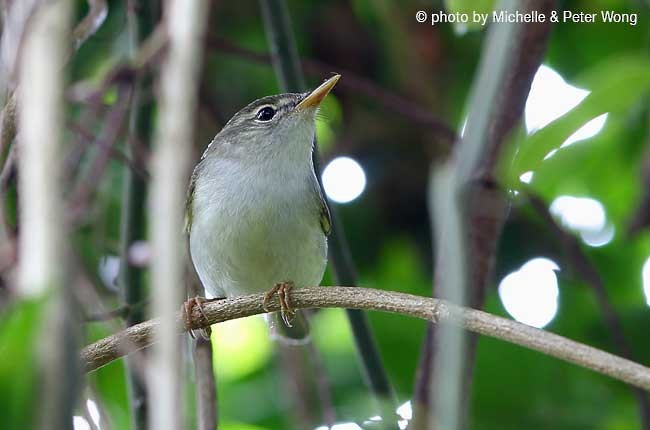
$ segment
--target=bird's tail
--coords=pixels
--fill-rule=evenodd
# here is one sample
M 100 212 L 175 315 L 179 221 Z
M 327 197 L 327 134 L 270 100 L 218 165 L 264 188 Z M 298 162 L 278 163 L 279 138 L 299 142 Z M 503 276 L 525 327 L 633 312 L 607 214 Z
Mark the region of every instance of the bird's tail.
M 267 321 L 270 327 L 271 338 L 285 345 L 303 345 L 309 342 L 309 325 L 305 314 L 301 311 L 297 311 L 291 322 L 290 328 L 283 320 L 280 312 L 275 312 L 267 316 Z

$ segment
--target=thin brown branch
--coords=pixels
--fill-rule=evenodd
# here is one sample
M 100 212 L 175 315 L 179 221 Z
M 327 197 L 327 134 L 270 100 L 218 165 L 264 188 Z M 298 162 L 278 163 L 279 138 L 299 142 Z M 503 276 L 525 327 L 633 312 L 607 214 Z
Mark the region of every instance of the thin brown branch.
M 429 109 L 421 106 L 404 97 L 381 87 L 370 80 L 344 68 L 315 60 L 301 59 L 301 65 L 306 74 L 321 78 L 330 74 L 335 71 L 345 77 L 337 84 L 337 88 L 350 91 L 355 94 L 362 94 L 378 103 L 387 110 L 397 113 L 429 129 L 449 142 L 454 142 L 457 136 L 454 130 L 447 123 L 431 114 Z M 208 39 L 208 44 L 211 48 L 255 62 L 267 64 L 271 63 L 270 55 L 253 51 L 237 46 L 226 40 L 217 38 Z
M 194 357 L 195 371 L 197 376 L 196 381 L 196 398 L 198 413 L 198 430 L 216 430 L 217 426 L 217 398 L 216 385 L 213 367 L 213 357 L 212 344 L 209 339 L 205 339 L 200 336 L 195 340 L 194 351 Z
M 197 409 L 198 425 L 198 430 L 216 430 L 218 419 L 218 410 L 216 381 L 213 366 L 213 347 L 210 337 L 205 337 L 203 333 L 194 340 L 194 352 L 193 357 L 196 382 L 195 393 Z M 194 271 L 191 262 L 187 260 L 188 278 L 188 292 L 190 297 L 196 297 L 203 295 L 203 288 L 198 277 Z
M 120 149 L 113 147 L 107 147 L 108 151 L 111 158 L 125 165 L 140 178 L 147 181 L 149 178 L 149 174 L 147 169 L 140 160 L 133 160 Z M 88 142 L 96 144 L 100 143 L 100 141 L 96 140 L 93 134 L 83 126 L 80 122 L 72 121 L 68 121 L 68 128 L 77 133 L 81 137 Z M 0 183 L 2 183 L 2 174 L 0 174 Z
M 336 412 L 334 405 L 331 386 L 322 357 L 314 342 L 309 342 L 307 345 L 309 356 L 314 372 L 316 387 L 319 403 L 322 413 L 323 423 L 330 428 L 334 426 L 336 419 Z
M 97 145 L 99 149 L 87 174 L 77 185 L 72 197 L 72 212 L 70 216 L 73 220 L 81 215 L 87 206 L 91 195 L 102 178 L 111 157 L 112 151 L 126 125 L 127 116 L 129 111 L 129 105 L 133 89 L 131 85 L 122 84 L 118 89 L 118 100 L 115 106 L 108 114 L 104 131 L 97 139 Z
M 543 353 L 611 377 L 645 390 L 650 390 L 650 368 L 626 359 L 546 331 L 475 309 L 457 306 L 441 300 L 402 293 L 357 287 L 337 287 L 313 287 L 296 290 L 292 294 L 292 304 L 296 309 L 317 308 L 342 308 L 370 310 L 395 313 L 439 323 L 459 326 L 469 331 L 499 339 Z M 134 326 L 82 348 L 80 359 L 85 372 L 89 372 L 125 355 L 123 346 L 129 341 L 140 349 L 150 345 L 153 339 L 152 334 L 160 322 L 155 319 Z M 264 313 L 263 300 L 265 294 L 261 293 L 205 303 L 203 309 L 207 322 L 203 320 L 196 307 L 192 313 L 193 329 L 197 329 L 229 320 Z M 185 331 L 180 311 L 177 316 L 178 333 Z M 269 311 L 279 311 L 279 304 L 276 297 L 269 305 Z

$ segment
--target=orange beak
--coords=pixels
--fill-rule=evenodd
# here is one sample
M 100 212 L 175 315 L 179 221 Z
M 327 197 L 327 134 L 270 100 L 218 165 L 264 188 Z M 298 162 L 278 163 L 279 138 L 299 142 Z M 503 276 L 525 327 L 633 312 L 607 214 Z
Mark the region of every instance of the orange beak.
M 342 75 L 336 74 L 324 82 L 318 87 L 309 94 L 296 106 L 295 110 L 302 110 L 313 107 L 317 107 L 327 95 L 339 80 Z

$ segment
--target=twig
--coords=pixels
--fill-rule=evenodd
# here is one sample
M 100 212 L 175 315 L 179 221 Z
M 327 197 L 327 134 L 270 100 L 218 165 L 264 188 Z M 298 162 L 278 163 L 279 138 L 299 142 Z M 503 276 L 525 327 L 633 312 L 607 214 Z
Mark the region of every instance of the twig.
M 441 300 L 396 292 L 357 287 L 337 287 L 314 287 L 299 289 L 292 292 L 292 304 L 296 309 L 319 308 L 345 308 L 370 310 L 394 313 L 461 327 L 467 330 L 528 348 L 580 366 L 646 390 L 650 390 L 650 368 L 606 352 L 543 330 L 478 310 L 454 305 Z M 82 348 L 80 358 L 84 371 L 90 372 L 123 356 L 124 352 L 121 347 L 127 340 L 140 348 L 150 345 L 153 340 L 153 331 L 159 326 L 159 319 L 154 319 L 134 326 Z M 192 313 L 193 330 L 230 320 L 264 313 L 263 304 L 264 293 L 260 293 L 205 303 L 202 308 L 208 320 L 204 320 L 196 307 Z M 176 328 L 179 333 L 185 331 L 180 312 L 178 312 Z M 269 311 L 279 311 L 279 303 L 275 297 L 269 305 Z
M 149 174 L 146 168 L 140 160 L 132 159 L 119 149 L 115 147 L 107 147 L 110 157 L 126 166 L 142 180 L 149 180 Z M 68 128 L 76 132 L 86 140 L 94 144 L 101 143 L 94 139 L 95 136 L 79 122 L 72 121 L 68 121 Z M 1 173 L 0 176 L 0 183 L 2 183 L 1 178 Z
M 193 357 L 195 377 L 196 382 L 195 387 L 195 393 L 198 421 L 198 430 L 216 430 L 218 421 L 218 409 L 217 400 L 216 377 L 213 367 L 213 345 L 210 338 L 205 338 L 203 333 L 197 336 L 193 343 L 194 349 Z M 191 263 L 188 258 L 187 265 L 187 279 L 188 293 L 190 297 L 198 297 L 204 294 L 203 288 Z
M 90 8 L 88 13 L 73 30 L 73 42 L 74 50 L 78 50 L 81 45 L 101 27 L 108 13 L 108 9 L 105 0 L 88 0 Z M 27 6 L 22 6 L 12 13 L 12 26 L 13 32 L 4 31 L 3 36 L 3 46 L 8 46 L 11 52 L 3 58 L 7 63 L 12 63 L 19 54 L 22 42 L 24 27 L 29 18 L 33 13 L 33 8 L 39 3 L 36 1 L 31 1 Z M 15 137 L 16 129 L 16 99 L 15 92 L 11 92 L 3 108 L 2 115 L 2 122 L 0 136 L 0 154 L 10 145 Z M 9 69 L 8 74 L 11 75 L 14 68 L 13 64 L 0 64 L 0 66 Z M 7 34 L 16 39 L 5 40 Z M 0 70 L 0 76 L 4 71 Z
M 127 316 L 130 311 L 129 307 L 125 305 L 105 312 L 95 313 L 89 314 L 84 316 L 84 321 L 89 322 L 94 322 L 107 321 L 119 318 L 123 318 Z
M 77 24 L 72 33 L 74 50 L 76 50 L 90 37 L 99 29 L 104 22 L 108 14 L 108 8 L 106 0 L 87 0 L 89 7 L 87 15 Z
M 260 5 L 276 73 L 284 91 L 305 91 L 305 82 L 301 70 L 287 6 L 284 0 L 261 0 Z M 373 394 L 377 397 L 380 408 L 388 413 L 395 410 L 397 403 L 395 394 L 384 367 L 366 315 L 357 310 L 349 309 L 346 311 L 363 366 L 364 376 Z M 329 244 L 329 252 L 336 282 L 346 285 L 357 285 L 357 278 L 344 230 L 335 206 L 330 205 L 332 228 Z M 313 163 L 317 179 L 321 184 L 321 179 L 316 141 L 313 145 Z
M 615 347 L 619 354 L 629 359 L 634 359 L 632 349 L 626 339 L 621 321 L 608 296 L 603 279 L 598 271 L 582 250 L 577 238 L 563 230 L 556 222 L 548 211 L 546 204 L 537 196 L 529 192 L 527 196 L 531 205 L 562 245 L 572 263 L 573 268 L 587 283 L 591 287 L 604 318 L 607 327 L 614 342 Z M 642 429 L 650 428 L 650 398 L 647 393 L 642 390 L 632 387 L 638 403 L 642 422 Z
M 348 91 L 355 96 L 361 94 L 377 102 L 385 109 L 399 114 L 410 120 L 430 129 L 434 133 L 451 143 L 455 141 L 457 136 L 454 130 L 444 121 L 432 115 L 429 109 L 421 106 L 402 96 L 381 87 L 370 80 L 347 69 L 315 60 L 302 58 L 300 62 L 306 74 L 320 78 L 327 76 L 335 71 L 345 77 L 337 84 L 337 88 Z M 256 52 L 236 45 L 223 39 L 212 38 L 207 41 L 211 47 L 228 54 L 235 55 L 250 61 L 267 64 L 271 62 L 271 56 L 267 54 Z
M 173 312 L 183 300 L 183 290 L 179 287 L 184 281 L 184 234 L 179 227 L 183 223 L 186 192 L 190 171 L 190 146 L 194 139 L 193 126 L 197 104 L 198 83 L 202 53 L 202 40 L 206 25 L 209 2 L 205 0 L 171 0 L 166 2 L 164 23 L 169 39 L 168 51 L 161 70 L 160 81 L 159 113 L 156 127 L 155 146 L 152 156 L 152 176 L 149 206 L 150 232 L 152 249 L 151 272 L 152 285 L 156 286 L 156 294 L 152 294 L 152 312 L 162 321 L 156 333 L 159 343 L 152 350 L 148 390 L 149 412 L 149 428 L 174 430 L 180 428 L 182 420 L 180 338 L 176 336 Z
M 333 402 L 331 386 L 329 379 L 327 377 L 326 369 L 321 355 L 314 342 L 309 342 L 307 346 L 309 355 L 310 361 L 314 370 L 316 387 L 318 397 L 323 419 L 323 423 L 330 428 L 334 426 L 336 419 L 336 411 Z
M 95 190 L 97 185 L 101 179 L 110 159 L 111 152 L 119 137 L 125 127 L 128 110 L 132 96 L 133 90 L 132 85 L 121 84 L 118 90 L 118 100 L 107 116 L 105 127 L 103 133 L 97 139 L 98 152 L 95 157 L 87 175 L 83 179 L 79 181 L 71 199 L 72 210 L 70 214 L 70 219 L 75 219 L 81 215 L 87 206 L 90 196 Z
M 64 81 L 63 60 L 69 28 L 71 5 L 69 0 L 41 3 L 31 18 L 20 57 L 20 85 L 18 90 L 19 162 L 19 195 L 21 232 L 19 238 L 19 291 L 23 296 L 41 299 L 46 305 L 38 342 L 38 367 L 42 375 L 38 427 L 44 429 L 62 430 L 70 427 L 77 396 L 77 356 L 78 324 L 75 318 L 72 283 L 68 281 L 68 253 L 65 238 L 65 222 L 61 184 L 64 104 L 63 91 Z
M 291 406 L 290 411 L 290 428 L 301 429 L 305 429 L 314 428 L 317 422 L 317 416 L 313 387 L 310 383 L 308 362 L 305 358 L 305 348 L 279 344 L 277 350 L 277 361 L 282 377 L 279 378 L 283 391 L 287 393 L 287 398 L 288 402 Z
M 215 377 L 213 369 L 213 354 L 211 341 L 198 336 L 194 345 L 194 360 L 196 376 L 196 398 L 198 413 L 198 430 L 216 430 L 218 417 L 217 408 L 217 395 Z
M 118 283 L 122 297 L 127 306 L 126 325 L 132 326 L 145 320 L 145 309 L 137 305 L 147 301 L 143 268 L 133 266 L 129 258 L 129 251 L 133 242 L 146 238 L 146 206 L 144 196 L 146 195 L 148 174 L 144 177 L 136 174 L 134 169 L 125 169 L 122 193 L 122 207 L 120 225 L 120 268 Z M 140 73 L 136 73 L 128 121 L 128 136 L 126 149 L 131 160 L 137 159 L 134 144 L 142 135 L 146 140 L 150 139 L 152 115 L 150 104 L 144 104 L 142 100 L 142 91 L 145 84 L 150 84 L 151 78 L 145 68 L 141 68 Z M 148 426 L 147 418 L 148 408 L 146 382 L 138 368 L 138 360 L 142 361 L 146 356 L 141 352 L 135 360 L 127 359 L 126 365 L 129 393 L 129 405 L 132 412 L 132 426 L 134 430 L 146 430 Z M 138 45 L 154 25 L 157 8 L 149 4 L 137 13 L 138 5 L 145 6 L 136 0 L 128 0 L 127 5 L 127 24 L 129 56 L 132 62 L 138 55 Z

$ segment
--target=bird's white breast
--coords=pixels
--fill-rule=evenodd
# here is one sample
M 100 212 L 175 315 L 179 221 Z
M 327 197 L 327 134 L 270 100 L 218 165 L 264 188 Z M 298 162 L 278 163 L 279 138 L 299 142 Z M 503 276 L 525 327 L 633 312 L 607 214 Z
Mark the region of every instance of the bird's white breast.
M 196 182 L 193 201 L 190 237 L 190 252 L 197 272 L 208 294 L 216 297 L 231 296 L 270 290 L 277 282 L 292 281 L 299 287 L 318 285 L 325 270 L 327 249 L 326 237 L 321 229 L 319 218 L 320 208 L 315 180 L 310 164 L 283 166 L 273 162 L 257 163 L 248 166 L 229 160 L 208 160 Z

